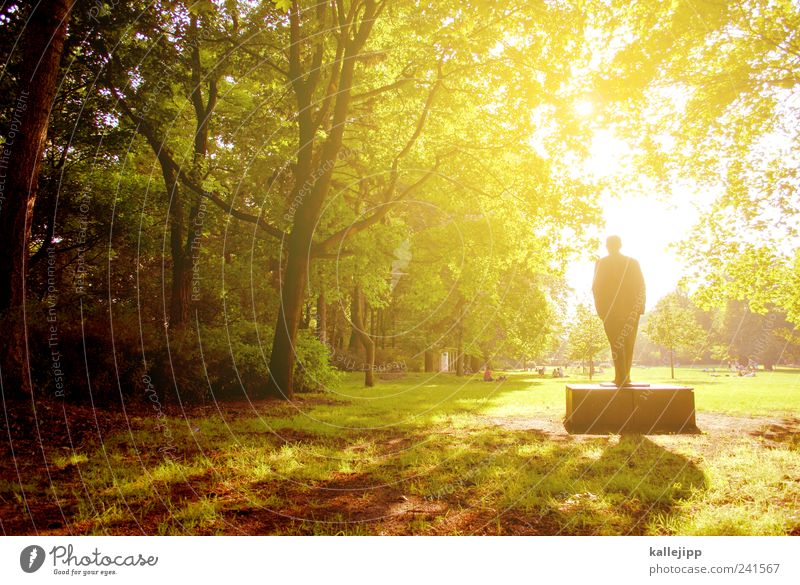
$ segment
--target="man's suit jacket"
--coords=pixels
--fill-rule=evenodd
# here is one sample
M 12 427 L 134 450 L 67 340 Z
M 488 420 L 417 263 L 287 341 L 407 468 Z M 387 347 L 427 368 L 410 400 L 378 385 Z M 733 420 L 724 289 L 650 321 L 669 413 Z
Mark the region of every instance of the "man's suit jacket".
M 618 253 L 614 253 L 601 259 L 596 263 L 594 281 L 592 286 L 597 314 L 602 320 L 623 320 L 634 314 L 639 315 L 644 314 L 645 302 L 645 284 L 639 264 L 636 260 Z

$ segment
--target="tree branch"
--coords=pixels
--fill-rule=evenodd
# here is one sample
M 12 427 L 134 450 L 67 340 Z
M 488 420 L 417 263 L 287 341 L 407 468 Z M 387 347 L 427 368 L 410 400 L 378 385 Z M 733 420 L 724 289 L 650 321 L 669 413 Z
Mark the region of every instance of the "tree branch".
M 388 214 L 388 212 L 406 197 L 417 190 L 427 182 L 433 175 L 437 173 L 440 161 L 438 158 L 436 164 L 430 169 L 419 179 L 403 190 L 393 199 L 380 205 L 379 209 L 372 214 L 360 220 L 355 222 L 333 234 L 327 238 L 322 242 L 315 244 L 312 248 L 311 253 L 312 257 L 322 257 L 329 253 L 330 248 L 341 243 L 347 236 L 356 234 L 376 224 Z
M 352 96 L 352 101 L 355 102 L 368 99 L 376 96 L 380 94 L 403 86 L 413 81 L 412 78 L 407 77 L 405 78 L 401 78 L 390 84 Z
M 204 189 L 191 178 L 176 161 L 169 148 L 158 137 L 152 125 L 145 119 L 134 112 L 125 99 L 119 93 L 115 87 L 109 87 L 110 91 L 114 94 L 124 112 L 136 125 L 136 131 L 146 139 L 158 158 L 161 164 L 174 170 L 181 183 L 195 193 L 210 200 L 231 216 L 242 221 L 254 224 L 266 233 L 279 240 L 286 237 L 286 233 L 274 226 L 265 222 L 260 215 L 254 215 L 234 209 L 232 203 L 227 202 L 218 194 Z

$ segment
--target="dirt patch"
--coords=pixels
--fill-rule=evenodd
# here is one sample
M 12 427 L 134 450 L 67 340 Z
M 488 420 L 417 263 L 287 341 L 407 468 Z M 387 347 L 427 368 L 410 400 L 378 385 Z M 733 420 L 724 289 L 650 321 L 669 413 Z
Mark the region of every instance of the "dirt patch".
M 445 502 L 429 500 L 419 496 L 402 493 L 396 484 L 385 484 L 366 474 L 348 474 L 338 473 L 329 480 L 306 487 L 284 481 L 279 487 L 273 482 L 266 482 L 258 488 L 261 493 L 276 493 L 284 504 L 278 510 L 252 506 L 243 501 L 239 509 L 230 509 L 223 512 L 224 521 L 232 528 L 225 533 L 266 534 L 297 534 L 334 533 L 407 534 L 411 522 L 430 523 L 448 511 Z
M 750 435 L 763 439 L 770 446 L 782 446 L 787 445 L 792 449 L 796 449 L 800 448 L 800 418 L 794 417 L 785 417 L 779 420 L 775 420 L 754 431 L 750 431 Z
M 442 520 L 437 523 L 431 534 L 440 535 L 487 535 L 500 536 L 504 535 L 525 536 L 552 535 L 558 533 L 559 525 L 548 517 L 516 510 L 496 510 L 492 508 L 465 508 L 451 510 Z
M 551 438 L 565 440 L 571 437 L 564 427 L 561 418 L 551 417 L 497 417 L 481 416 L 476 418 L 477 423 L 489 426 L 497 426 L 516 431 L 529 431 L 547 436 Z
M 746 435 L 767 440 L 773 442 L 787 442 L 796 441 L 800 430 L 800 419 L 793 417 L 738 416 L 715 413 L 697 413 L 697 425 L 704 434 L 725 435 Z
M 800 418 L 792 417 L 773 417 L 741 416 L 716 413 L 701 413 L 696 414 L 697 426 L 702 434 L 727 435 L 739 435 L 746 434 L 775 442 L 798 442 L 800 435 Z M 479 424 L 497 426 L 513 431 L 532 431 L 557 440 L 578 439 L 586 435 L 570 435 L 563 426 L 563 421 L 557 417 L 498 417 L 480 416 L 475 419 Z

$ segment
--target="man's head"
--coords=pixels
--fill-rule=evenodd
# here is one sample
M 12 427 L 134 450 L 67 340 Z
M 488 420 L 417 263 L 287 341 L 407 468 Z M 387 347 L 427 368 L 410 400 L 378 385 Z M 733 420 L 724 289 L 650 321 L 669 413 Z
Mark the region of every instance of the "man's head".
M 607 238 L 606 242 L 606 246 L 609 253 L 614 254 L 619 252 L 622 246 L 621 238 L 616 235 L 612 235 Z

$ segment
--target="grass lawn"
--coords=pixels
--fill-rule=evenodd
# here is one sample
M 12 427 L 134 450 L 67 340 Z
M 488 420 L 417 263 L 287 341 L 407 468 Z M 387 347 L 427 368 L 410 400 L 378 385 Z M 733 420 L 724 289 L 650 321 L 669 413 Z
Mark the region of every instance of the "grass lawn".
M 754 378 L 739 378 L 693 369 L 677 369 L 675 381 L 695 386 L 700 435 L 569 436 L 562 427 L 565 379 L 539 378 L 533 373 L 511 373 L 508 381 L 492 384 L 448 374 L 410 374 L 401 380 L 381 381 L 374 389 L 361 388 L 361 376 L 350 374 L 335 392 L 301 395 L 291 404 L 262 401 L 212 405 L 169 417 L 166 430 L 154 416 L 131 416 L 95 441 L 85 440 L 71 448 L 47 449 L 47 469 L 6 461 L 0 472 L 0 519 L 6 533 L 86 534 L 800 534 L 800 370 L 761 372 Z M 668 368 L 635 369 L 633 379 L 669 383 Z M 176 448 L 174 459 L 165 459 L 157 449 L 169 443 Z M 586 381 L 584 376 L 570 375 L 565 381 Z

